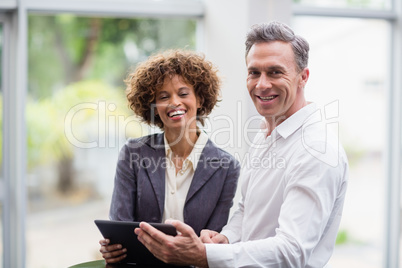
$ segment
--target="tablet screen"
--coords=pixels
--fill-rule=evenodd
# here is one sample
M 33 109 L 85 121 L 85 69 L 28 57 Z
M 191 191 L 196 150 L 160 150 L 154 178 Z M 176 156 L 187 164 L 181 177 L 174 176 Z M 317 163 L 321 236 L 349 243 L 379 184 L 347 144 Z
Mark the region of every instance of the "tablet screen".
M 123 263 L 140 264 L 152 265 L 156 267 L 162 266 L 165 267 L 167 266 L 174 267 L 165 263 L 154 257 L 142 243 L 138 241 L 137 236 L 134 232 L 134 229 L 139 227 L 139 222 L 116 221 L 104 220 L 96 220 L 94 221 L 101 233 L 104 238 L 110 239 L 110 245 L 115 244 L 120 244 L 127 249 L 127 257 L 122 261 Z M 176 229 L 173 225 L 169 224 L 159 223 L 148 223 L 156 228 L 169 235 L 175 236 L 177 234 Z

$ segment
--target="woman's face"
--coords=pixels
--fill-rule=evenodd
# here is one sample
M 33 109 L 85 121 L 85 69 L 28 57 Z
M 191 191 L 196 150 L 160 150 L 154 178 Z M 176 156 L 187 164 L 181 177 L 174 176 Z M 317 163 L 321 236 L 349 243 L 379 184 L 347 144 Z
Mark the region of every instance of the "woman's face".
M 200 108 L 200 104 L 197 98 L 193 87 L 184 82 L 181 76 L 176 75 L 171 78 L 166 78 L 162 87 L 156 91 L 156 113 L 160 118 L 164 125 L 164 130 L 168 132 L 171 131 L 182 131 L 192 129 L 196 129 L 196 122 L 197 108 Z

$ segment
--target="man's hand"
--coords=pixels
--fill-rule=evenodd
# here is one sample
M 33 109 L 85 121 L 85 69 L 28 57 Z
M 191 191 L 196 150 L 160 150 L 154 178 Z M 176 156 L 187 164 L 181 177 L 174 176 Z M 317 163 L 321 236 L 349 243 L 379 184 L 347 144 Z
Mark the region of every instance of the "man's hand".
M 109 239 L 103 239 L 99 241 L 100 246 L 101 244 L 100 252 L 102 253 L 102 257 L 104 258 L 106 263 L 115 263 L 119 262 L 125 258 L 126 258 L 126 248 L 122 249 L 122 245 L 119 244 L 109 245 L 110 241 Z
M 191 227 L 177 220 L 170 220 L 165 222 L 175 226 L 178 233 L 175 237 L 167 235 L 151 226 L 147 223 L 143 222 L 140 223 L 140 228 L 136 228 L 135 232 L 138 236 L 138 240 L 145 245 L 154 256 L 166 263 L 181 265 L 193 265 L 199 267 L 208 267 L 205 247 L 200 238 L 195 233 Z
M 200 238 L 203 243 L 225 244 L 228 244 L 229 242 L 226 236 L 223 235 L 215 231 L 205 229 L 201 231 Z

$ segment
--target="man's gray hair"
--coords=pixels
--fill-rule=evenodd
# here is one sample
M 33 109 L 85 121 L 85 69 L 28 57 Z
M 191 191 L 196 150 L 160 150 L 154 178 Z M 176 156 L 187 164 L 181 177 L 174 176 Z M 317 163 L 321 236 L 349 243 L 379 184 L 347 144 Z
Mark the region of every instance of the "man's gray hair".
M 259 43 L 277 41 L 281 41 L 286 42 L 291 44 L 294 53 L 297 66 L 300 71 L 307 67 L 308 63 L 309 51 L 309 45 L 307 41 L 302 37 L 294 34 L 293 30 L 285 24 L 280 22 L 274 21 L 275 22 L 255 24 L 251 27 L 247 34 L 245 45 L 246 45 L 246 58 L 253 44 Z

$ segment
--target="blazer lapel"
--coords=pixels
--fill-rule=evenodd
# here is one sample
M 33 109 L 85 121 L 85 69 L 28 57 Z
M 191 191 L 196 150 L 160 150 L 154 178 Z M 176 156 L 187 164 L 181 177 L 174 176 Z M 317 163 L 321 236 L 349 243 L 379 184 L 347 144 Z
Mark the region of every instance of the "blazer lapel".
M 190 188 L 186 198 L 186 202 L 205 184 L 220 167 L 220 162 L 219 151 L 209 139 L 202 152 L 190 186 Z
M 164 209 L 165 191 L 165 172 L 166 162 L 165 151 L 163 133 L 158 134 L 149 136 L 149 139 L 144 143 L 148 146 L 144 146 L 143 154 L 141 162 L 142 166 L 146 171 L 153 187 L 154 193 L 157 199 L 161 215 L 162 217 Z

